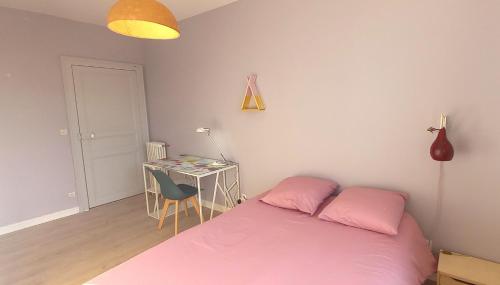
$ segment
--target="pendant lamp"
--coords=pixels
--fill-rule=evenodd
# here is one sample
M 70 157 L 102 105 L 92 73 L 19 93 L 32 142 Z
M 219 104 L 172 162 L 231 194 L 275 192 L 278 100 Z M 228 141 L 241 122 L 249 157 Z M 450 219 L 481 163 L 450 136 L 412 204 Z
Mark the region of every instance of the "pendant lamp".
M 137 38 L 150 39 L 177 39 L 180 35 L 179 28 L 175 17 L 172 13 L 166 6 L 155 0 L 120 0 L 111 7 L 108 16 L 108 22 L 107 27 L 114 32 L 123 35 Z

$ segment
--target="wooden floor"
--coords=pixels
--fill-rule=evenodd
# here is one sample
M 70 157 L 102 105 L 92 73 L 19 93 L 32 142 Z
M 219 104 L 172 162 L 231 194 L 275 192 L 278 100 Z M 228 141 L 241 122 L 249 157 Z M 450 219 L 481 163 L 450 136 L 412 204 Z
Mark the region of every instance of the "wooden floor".
M 58 285 L 73 284 L 80 284 L 173 236 L 173 216 L 168 217 L 162 231 L 156 230 L 157 220 L 146 216 L 144 196 L 140 195 L 91 209 L 90 211 L 40 225 L 6 235 L 0 237 L 0 284 L 27 284 L 31 285 L 44 284 Z M 199 219 L 193 208 L 189 208 L 190 217 L 186 217 L 181 211 L 179 227 L 180 232 L 199 223 Z M 209 209 L 204 209 L 205 218 L 209 216 Z

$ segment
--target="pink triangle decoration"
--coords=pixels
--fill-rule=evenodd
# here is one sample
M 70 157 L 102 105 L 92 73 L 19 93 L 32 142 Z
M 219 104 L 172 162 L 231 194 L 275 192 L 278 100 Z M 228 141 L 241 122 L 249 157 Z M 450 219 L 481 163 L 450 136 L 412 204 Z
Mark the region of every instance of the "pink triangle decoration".
M 257 76 L 256 74 L 252 74 L 247 77 L 247 84 L 245 92 L 245 95 L 241 108 L 244 111 L 263 111 L 265 110 L 265 106 L 263 102 L 262 98 L 258 90 L 256 83 Z M 252 99 L 253 98 L 255 105 L 255 107 L 250 107 L 250 103 Z

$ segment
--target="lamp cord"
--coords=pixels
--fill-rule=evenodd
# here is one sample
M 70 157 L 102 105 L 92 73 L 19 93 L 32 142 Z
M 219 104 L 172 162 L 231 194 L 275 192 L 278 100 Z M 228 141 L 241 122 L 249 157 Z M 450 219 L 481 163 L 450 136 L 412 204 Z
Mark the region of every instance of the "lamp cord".
M 438 197 L 437 195 L 436 207 L 430 234 L 430 239 L 433 240 L 437 232 L 441 220 L 442 210 L 443 192 L 443 179 L 444 165 L 442 161 L 441 161 L 439 165 L 439 174 L 437 183 Z

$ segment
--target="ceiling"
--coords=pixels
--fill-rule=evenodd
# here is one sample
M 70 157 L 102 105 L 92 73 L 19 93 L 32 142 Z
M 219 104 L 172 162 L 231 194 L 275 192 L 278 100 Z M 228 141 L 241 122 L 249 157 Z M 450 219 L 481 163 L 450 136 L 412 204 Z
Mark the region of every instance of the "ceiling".
M 105 25 L 107 13 L 109 9 L 117 0 L 0 0 L 0 7 L 6 7 L 35 12 L 54 16 L 82 22 L 101 25 Z M 178 20 L 185 19 L 228 4 L 238 0 L 159 0 L 163 3 L 173 12 Z

